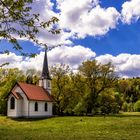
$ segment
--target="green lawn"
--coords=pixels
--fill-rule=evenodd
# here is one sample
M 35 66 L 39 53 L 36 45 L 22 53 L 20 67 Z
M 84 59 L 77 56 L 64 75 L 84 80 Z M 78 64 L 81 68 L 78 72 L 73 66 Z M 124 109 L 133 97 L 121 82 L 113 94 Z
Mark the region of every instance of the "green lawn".
M 132 114 L 132 115 L 128 113 L 125 114 L 105 117 L 58 117 L 46 119 L 38 120 L 30 120 L 22 119 L 14 120 L 1 116 L 0 117 L 0 140 L 140 140 L 140 114 Z

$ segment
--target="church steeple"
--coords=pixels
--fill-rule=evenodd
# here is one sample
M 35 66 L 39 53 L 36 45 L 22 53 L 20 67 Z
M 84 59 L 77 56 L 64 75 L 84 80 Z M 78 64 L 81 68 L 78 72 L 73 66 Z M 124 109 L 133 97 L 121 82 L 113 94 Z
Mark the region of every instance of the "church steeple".
M 46 47 L 45 52 L 44 59 L 42 71 L 41 77 L 39 81 L 39 86 L 43 87 L 43 88 L 49 92 L 51 95 L 51 79 L 49 73 L 48 63 L 47 54 L 47 49 Z
M 47 49 L 46 47 L 45 52 L 44 59 L 42 73 L 41 78 L 44 79 L 51 79 L 49 73 L 48 64 L 47 53 Z

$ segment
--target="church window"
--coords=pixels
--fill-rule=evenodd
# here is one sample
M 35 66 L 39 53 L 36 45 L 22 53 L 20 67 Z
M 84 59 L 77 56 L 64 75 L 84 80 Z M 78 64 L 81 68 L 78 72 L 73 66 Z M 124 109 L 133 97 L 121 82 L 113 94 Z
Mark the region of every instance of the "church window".
M 10 109 L 15 109 L 15 98 L 13 97 L 11 97 L 10 104 Z
M 48 87 L 50 87 L 50 81 L 48 81 Z
M 37 111 L 38 111 L 38 104 L 39 103 L 35 102 L 34 110 Z
M 48 104 L 46 102 L 44 105 L 44 110 L 47 111 L 48 111 Z

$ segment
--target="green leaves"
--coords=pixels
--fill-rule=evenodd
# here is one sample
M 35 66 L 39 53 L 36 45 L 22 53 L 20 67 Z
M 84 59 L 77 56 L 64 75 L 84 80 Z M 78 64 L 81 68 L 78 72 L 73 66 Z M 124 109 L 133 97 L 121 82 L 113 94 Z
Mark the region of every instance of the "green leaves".
M 23 53 L 23 49 L 18 42 L 17 37 L 24 38 L 26 38 L 40 45 L 45 46 L 48 44 L 43 43 L 38 40 L 37 35 L 40 31 L 42 29 L 46 30 L 46 32 L 50 32 L 53 34 L 59 34 L 60 32 L 60 30 L 56 24 L 57 24 L 59 20 L 57 17 L 53 17 L 48 21 L 40 21 L 40 15 L 38 14 L 31 13 L 32 8 L 30 6 L 31 2 L 32 3 L 34 2 L 31 0 L 17 0 L 19 1 L 11 0 L 0 0 L 0 37 L 7 40 L 12 44 L 13 44 L 13 48 L 21 53 L 21 55 L 24 55 L 25 57 L 25 53 Z M 28 55 L 31 56 L 33 55 Z

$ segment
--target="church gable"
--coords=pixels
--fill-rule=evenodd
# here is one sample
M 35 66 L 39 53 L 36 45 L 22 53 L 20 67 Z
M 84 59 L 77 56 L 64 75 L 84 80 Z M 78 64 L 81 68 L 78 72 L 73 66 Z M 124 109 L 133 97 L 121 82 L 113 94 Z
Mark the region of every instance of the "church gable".
M 10 93 L 11 94 L 17 99 L 23 99 L 23 98 L 27 100 L 27 96 L 25 95 L 23 91 L 17 83 L 13 88 Z

